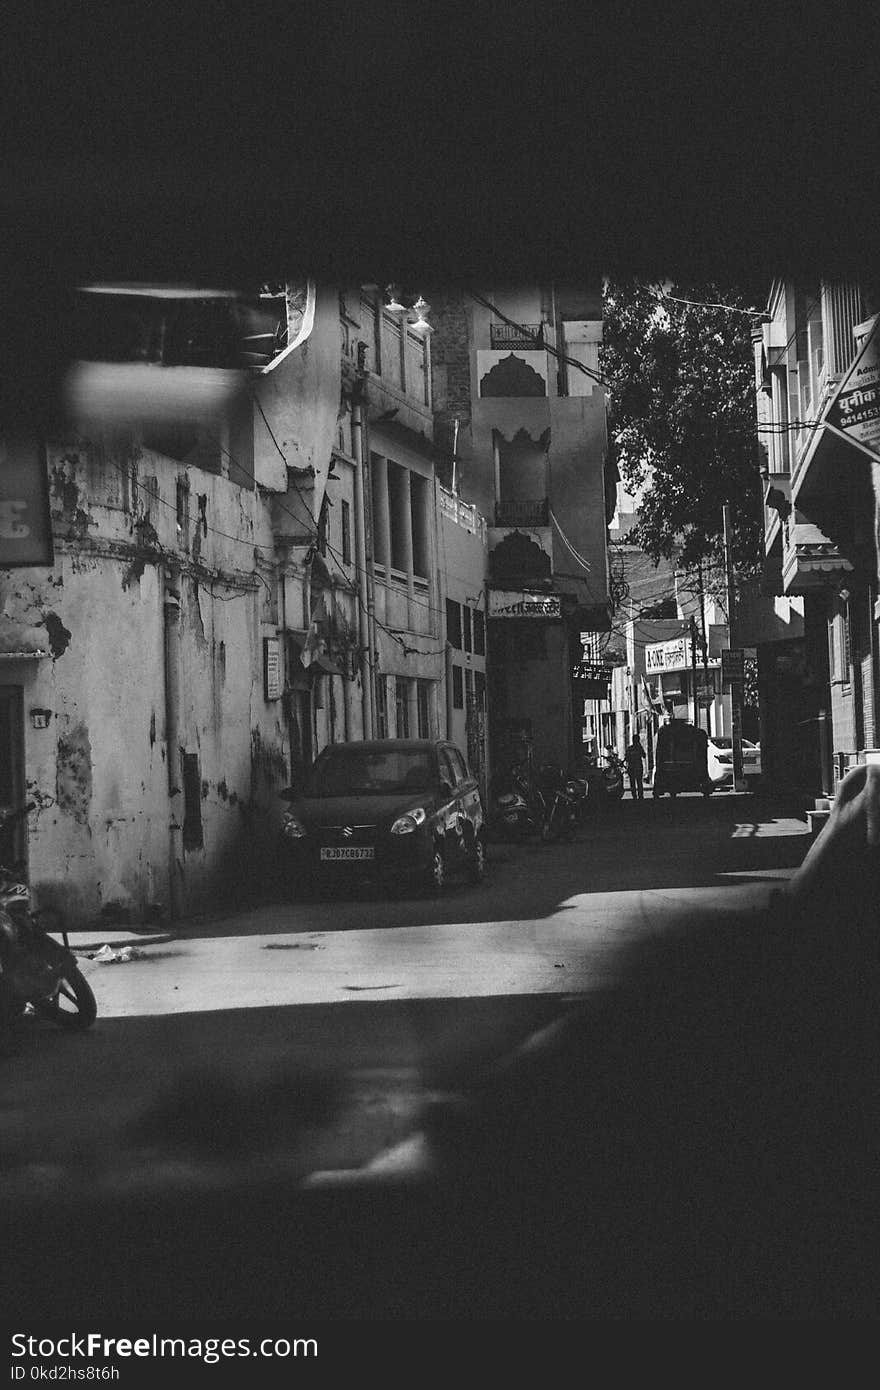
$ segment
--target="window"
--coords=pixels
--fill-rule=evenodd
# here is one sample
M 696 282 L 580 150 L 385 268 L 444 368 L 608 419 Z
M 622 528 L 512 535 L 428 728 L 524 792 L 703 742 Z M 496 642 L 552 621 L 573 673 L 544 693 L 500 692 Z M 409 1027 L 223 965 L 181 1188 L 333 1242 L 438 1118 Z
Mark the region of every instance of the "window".
M 462 607 L 463 650 L 469 653 L 473 650 L 472 627 L 472 609 L 465 603 Z
M 457 709 L 464 709 L 463 675 L 462 668 L 454 665 L 452 669 L 453 685 L 453 707 Z
M 322 503 L 318 520 L 317 541 L 317 546 L 319 553 L 323 556 L 327 556 L 328 540 L 329 508 L 329 501 L 325 495 Z
M 453 600 L 446 598 L 446 615 L 447 641 L 457 649 L 462 650 L 462 631 L 461 608 L 459 604 Z
M 396 737 L 401 738 L 410 738 L 409 708 L 409 682 L 406 678 L 396 677 L 395 682 L 396 726 Z
M 349 564 L 352 560 L 351 537 L 351 507 L 349 501 L 342 499 L 341 504 L 341 527 L 342 557 L 343 563 Z
M 182 477 L 177 479 L 176 490 L 176 522 L 179 542 L 184 545 L 188 544 L 189 538 L 189 482 L 187 477 Z
M 419 738 L 430 738 L 430 682 L 419 679 L 416 683 L 417 689 L 417 713 L 418 725 L 417 734 Z
M 474 654 L 484 656 L 486 651 L 485 640 L 485 618 L 483 612 L 476 608 L 473 612 L 473 648 Z
M 427 576 L 430 572 L 427 491 L 427 481 L 420 475 L 411 471 L 410 478 L 411 496 L 410 500 L 413 559 L 413 570 L 416 575 Z
M 183 842 L 184 849 L 194 849 L 203 847 L 203 832 L 201 814 L 201 783 L 198 754 L 184 753 L 182 759 L 184 803 Z
M 404 573 L 408 571 L 406 510 L 409 504 L 406 470 L 389 460 L 387 466 L 390 533 L 390 559 L 392 568 Z
M 381 739 L 388 738 L 388 717 L 386 676 L 377 673 L 376 678 L 376 717 L 377 737 Z

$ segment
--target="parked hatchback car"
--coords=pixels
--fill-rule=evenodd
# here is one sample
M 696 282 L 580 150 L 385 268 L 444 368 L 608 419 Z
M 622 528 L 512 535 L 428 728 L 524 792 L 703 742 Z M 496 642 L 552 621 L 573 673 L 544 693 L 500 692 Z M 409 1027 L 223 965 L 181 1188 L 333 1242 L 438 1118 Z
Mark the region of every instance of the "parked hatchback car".
M 715 735 L 709 737 L 708 748 L 708 766 L 710 779 L 715 788 L 733 785 L 733 755 L 732 740 L 731 736 Z M 753 782 L 761 776 L 762 769 L 760 744 L 742 738 L 742 753 L 743 777 L 748 781 Z
M 280 793 L 287 806 L 282 815 L 281 848 L 284 864 L 294 884 L 305 886 L 351 885 L 368 878 L 388 887 L 404 884 L 440 893 L 451 874 L 466 873 L 474 883 L 482 881 L 485 871 L 486 826 L 479 785 L 460 750 L 447 740 L 392 739 L 346 742 L 325 747 L 300 784 Z

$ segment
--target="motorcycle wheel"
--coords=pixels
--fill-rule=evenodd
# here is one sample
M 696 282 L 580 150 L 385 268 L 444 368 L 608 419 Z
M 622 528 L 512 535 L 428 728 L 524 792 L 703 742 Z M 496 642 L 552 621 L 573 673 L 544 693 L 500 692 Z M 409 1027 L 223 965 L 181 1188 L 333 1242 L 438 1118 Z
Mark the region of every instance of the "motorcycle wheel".
M 92 989 L 78 968 L 74 966 L 67 969 L 53 998 L 33 1001 L 33 1007 L 38 1016 L 70 1031 L 85 1031 L 94 1023 L 97 1016 L 97 1005 Z

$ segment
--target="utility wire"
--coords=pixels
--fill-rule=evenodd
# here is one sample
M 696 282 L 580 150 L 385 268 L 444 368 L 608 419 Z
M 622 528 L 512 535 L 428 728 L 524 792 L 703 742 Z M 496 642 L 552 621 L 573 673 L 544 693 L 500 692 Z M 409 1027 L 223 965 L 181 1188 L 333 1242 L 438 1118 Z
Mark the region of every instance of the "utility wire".
M 493 302 L 468 288 L 467 292 L 470 297 L 487 308 L 503 322 L 534 343 L 540 349 L 547 351 L 555 358 L 580 371 L 601 385 L 610 388 L 610 384 L 600 374 L 579 361 L 560 352 L 544 340 L 543 327 L 536 333 L 503 314 Z

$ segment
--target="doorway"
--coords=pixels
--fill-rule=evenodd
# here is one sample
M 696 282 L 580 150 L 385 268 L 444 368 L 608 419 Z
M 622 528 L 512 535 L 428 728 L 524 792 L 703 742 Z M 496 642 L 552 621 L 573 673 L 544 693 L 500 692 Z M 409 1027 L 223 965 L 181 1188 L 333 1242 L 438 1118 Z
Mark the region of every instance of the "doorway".
M 0 863 L 7 866 L 20 865 L 26 869 L 27 850 L 26 841 L 26 820 L 22 815 L 6 821 L 6 814 L 21 809 L 25 798 L 23 717 L 23 689 L 17 686 L 0 686 L 0 815 L 4 819 L 0 829 Z

